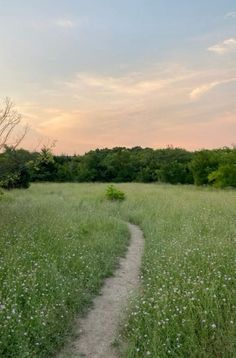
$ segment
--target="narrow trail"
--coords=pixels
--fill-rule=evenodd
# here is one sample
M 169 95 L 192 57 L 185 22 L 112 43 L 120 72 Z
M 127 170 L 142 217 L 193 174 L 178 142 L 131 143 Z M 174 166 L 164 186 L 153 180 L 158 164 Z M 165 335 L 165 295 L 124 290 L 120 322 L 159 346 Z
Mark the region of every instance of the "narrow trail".
M 93 307 L 85 318 L 79 319 L 77 323 L 79 338 L 64 349 L 56 358 L 72 357 L 73 358 L 77 357 L 96 358 L 117 358 L 115 349 L 111 346 L 116 336 L 116 332 L 124 309 L 132 292 L 137 288 L 139 281 L 139 272 L 144 243 L 142 231 L 135 225 L 127 223 L 131 236 L 130 243 L 125 258 L 121 258 L 119 268 L 115 271 L 113 276 L 105 280 L 104 284 L 101 291 L 101 295 L 97 296 L 93 302 Z

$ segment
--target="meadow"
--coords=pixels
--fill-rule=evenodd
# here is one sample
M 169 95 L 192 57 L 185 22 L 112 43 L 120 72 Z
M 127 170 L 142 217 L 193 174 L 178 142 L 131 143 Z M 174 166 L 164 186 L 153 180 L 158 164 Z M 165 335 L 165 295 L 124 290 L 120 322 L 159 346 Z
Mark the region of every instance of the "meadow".
M 127 321 L 122 329 L 123 337 L 128 342 L 123 357 L 213 357 L 236 357 L 236 287 L 235 283 L 236 233 L 236 191 L 218 191 L 206 189 L 196 189 L 191 187 L 155 186 L 143 186 L 139 191 L 130 185 L 130 203 L 127 202 L 126 215 L 132 221 L 140 225 L 144 232 L 145 238 L 145 251 L 143 260 L 140 293 L 132 302 Z
M 128 231 L 125 225 L 101 210 L 98 210 L 99 195 L 93 195 L 93 185 L 81 186 L 68 184 L 63 186 L 57 185 L 35 185 L 29 190 L 6 193 L 0 204 L 0 250 L 1 254 L 0 263 L 0 357 L 50 357 L 64 341 L 68 331 L 71 327 L 75 313 L 81 313 L 85 311 L 94 296 L 98 293 L 104 278 L 111 275 L 117 263 L 119 256 L 124 254 L 128 241 Z
M 118 257 L 124 254 L 128 243 L 128 232 L 123 220 L 138 224 L 144 232 L 145 248 L 140 276 L 140 290 L 130 303 L 120 328 L 120 334 L 117 338 L 121 355 L 128 358 L 143 357 L 234 357 L 236 353 L 236 292 L 235 288 L 236 226 L 236 192 L 232 190 L 220 190 L 182 186 L 131 183 L 116 185 L 126 193 L 127 199 L 123 202 L 110 202 L 105 199 L 105 184 L 35 184 L 27 191 L 13 191 L 4 195 L 0 203 L 0 247 L 1 251 L 0 276 L 1 287 L 0 300 L 0 357 L 49 357 L 61 346 L 72 327 L 73 317 L 86 311 L 92 298 L 98 293 L 104 278 L 111 275 L 118 262 Z

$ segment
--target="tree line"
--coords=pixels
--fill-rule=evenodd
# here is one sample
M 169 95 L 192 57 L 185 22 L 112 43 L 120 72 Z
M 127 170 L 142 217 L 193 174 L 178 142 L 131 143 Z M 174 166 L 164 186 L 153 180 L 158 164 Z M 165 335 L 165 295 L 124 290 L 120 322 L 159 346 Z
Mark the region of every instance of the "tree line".
M 130 148 L 120 147 L 91 150 L 83 155 L 54 155 L 50 149 L 45 147 L 39 152 L 30 152 L 24 149 L 19 149 L 9 146 L 5 146 L 3 151 L 0 155 L 0 186 L 5 189 L 20 188 L 28 188 L 31 182 L 142 182 L 146 183 L 157 182 L 176 184 L 210 185 L 221 188 L 228 187 L 236 187 L 236 148 L 223 148 L 211 150 L 202 150 L 191 152 L 181 148 L 177 148 L 169 147 L 162 149 L 143 148 L 139 147 Z
M 45 147 L 39 152 L 32 152 L 18 148 L 28 130 L 28 126 L 22 126 L 22 116 L 15 108 L 13 101 L 6 97 L 0 104 L 0 187 L 7 189 L 20 188 L 28 188 L 31 182 L 142 182 L 146 183 L 157 182 L 176 184 L 212 185 L 219 188 L 230 187 L 236 187 L 236 147 L 230 148 L 226 147 L 212 150 L 203 150 L 191 152 L 181 148 L 168 147 L 164 149 L 157 149 L 137 147 L 130 148 L 120 147 L 91 150 L 83 155 L 53 155 L 50 148 Z M 21 129 L 17 131 L 18 135 L 14 135 L 20 125 Z

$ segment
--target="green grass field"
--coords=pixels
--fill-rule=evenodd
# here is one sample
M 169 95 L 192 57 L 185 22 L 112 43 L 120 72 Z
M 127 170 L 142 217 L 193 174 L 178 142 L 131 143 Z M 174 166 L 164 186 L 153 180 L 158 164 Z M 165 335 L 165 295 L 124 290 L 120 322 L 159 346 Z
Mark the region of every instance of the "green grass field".
M 104 277 L 111 275 L 117 262 L 117 258 L 124 253 L 128 240 L 128 232 L 126 226 L 115 219 L 99 208 L 103 197 L 99 190 L 91 185 L 81 186 L 69 185 L 34 185 L 30 190 L 10 192 L 0 203 L 0 248 L 1 252 L 0 275 L 1 292 L 0 297 L 0 357 L 47 357 L 55 351 L 56 347 L 60 346 L 73 321 L 73 317 L 76 312 L 83 312 L 91 301 L 92 297 L 98 293 Z M 95 188 L 97 194 L 93 194 Z
M 71 328 L 75 313 L 85 312 L 93 296 L 97 294 L 104 278 L 112 273 L 117 263 L 118 257 L 123 254 L 128 243 L 128 231 L 122 220 L 130 221 L 141 226 L 145 237 L 145 250 L 142 264 L 140 293 L 132 299 L 120 336 L 123 357 L 234 357 L 236 353 L 236 294 L 235 289 L 236 191 L 221 191 L 180 186 L 133 184 L 118 185 L 127 195 L 126 201 L 118 203 L 105 200 L 105 184 L 36 184 L 26 191 L 14 191 L 6 194 L 0 202 L 0 247 L 1 251 L 0 272 L 1 291 L 0 296 L 0 357 L 49 357 L 63 342 L 67 333 Z

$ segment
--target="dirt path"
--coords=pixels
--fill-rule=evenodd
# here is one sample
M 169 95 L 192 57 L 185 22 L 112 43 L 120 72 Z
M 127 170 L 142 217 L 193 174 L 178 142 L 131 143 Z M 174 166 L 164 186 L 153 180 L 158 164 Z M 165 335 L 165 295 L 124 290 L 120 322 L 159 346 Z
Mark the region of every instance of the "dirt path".
M 59 354 L 57 358 L 69 357 L 73 358 L 77 357 L 96 358 L 115 358 L 116 354 L 111 345 L 116 337 L 116 331 L 119 324 L 122 313 L 132 292 L 138 285 L 138 276 L 141 262 L 141 258 L 144 244 L 142 231 L 136 226 L 131 224 L 127 224 L 129 228 L 131 235 L 130 245 L 125 258 L 120 258 L 120 266 L 111 278 L 106 279 L 103 287 L 101 291 L 101 295 L 96 297 L 93 302 L 93 307 L 86 317 L 78 320 L 78 332 L 79 336 L 78 340 L 74 341 Z

